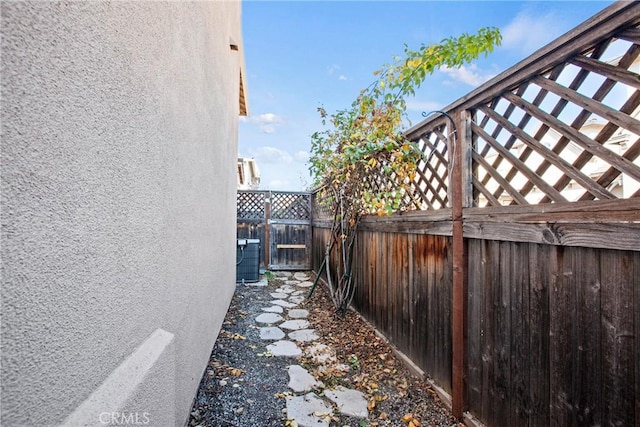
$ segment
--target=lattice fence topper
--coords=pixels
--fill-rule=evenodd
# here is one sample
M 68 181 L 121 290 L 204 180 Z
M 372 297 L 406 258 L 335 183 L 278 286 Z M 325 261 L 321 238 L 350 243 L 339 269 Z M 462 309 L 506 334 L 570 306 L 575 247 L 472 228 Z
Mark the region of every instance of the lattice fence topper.
M 237 194 L 237 218 L 243 220 L 264 220 L 266 215 L 265 206 L 266 196 L 264 192 L 238 191 Z
M 271 197 L 271 219 L 277 219 L 300 220 L 311 220 L 311 195 L 307 194 L 280 192 L 272 192 Z
M 445 123 L 441 122 L 430 131 L 422 135 L 417 142 L 419 147 L 424 154 L 423 159 L 417 166 L 417 174 L 415 180 L 414 188 L 422 203 L 416 207 L 423 210 L 445 208 L 449 206 L 448 187 L 448 173 L 449 165 L 448 160 L 447 129 Z
M 421 202 L 414 205 L 419 209 L 438 209 L 448 206 L 449 143 L 447 138 L 460 137 L 456 133 L 467 131 L 470 138 L 470 172 L 465 179 L 472 190 L 473 206 L 524 205 L 640 197 L 640 125 L 639 116 L 640 94 L 640 30 L 635 26 L 621 31 L 609 38 L 589 47 L 559 63 L 550 63 L 544 72 L 523 77 L 506 91 L 493 94 L 488 88 L 485 102 L 469 106 L 464 104 L 447 112 L 456 119 L 463 109 L 470 113 L 469 129 L 454 129 L 449 120 L 433 120 L 412 138 L 423 151 L 425 160 L 419 163 L 412 193 Z M 481 91 L 476 97 L 483 98 Z

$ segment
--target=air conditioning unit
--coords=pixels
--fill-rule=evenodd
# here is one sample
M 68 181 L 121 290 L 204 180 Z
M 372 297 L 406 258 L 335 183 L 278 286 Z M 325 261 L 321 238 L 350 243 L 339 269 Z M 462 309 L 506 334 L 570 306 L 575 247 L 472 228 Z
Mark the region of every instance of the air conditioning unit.
M 236 283 L 255 282 L 259 282 L 260 250 L 260 239 L 237 239 L 236 266 Z

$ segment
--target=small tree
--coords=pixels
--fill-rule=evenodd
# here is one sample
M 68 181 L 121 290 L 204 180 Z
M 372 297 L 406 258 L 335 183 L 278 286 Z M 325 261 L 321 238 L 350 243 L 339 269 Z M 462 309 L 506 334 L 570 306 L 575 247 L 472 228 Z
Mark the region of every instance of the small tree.
M 322 203 L 331 210 L 333 217 L 331 237 L 327 245 L 324 260 L 332 299 L 337 310 L 344 312 L 350 303 L 354 293 L 351 271 L 357 227 L 361 216 L 368 214 L 386 215 L 414 208 L 418 203 L 414 195 L 412 184 L 415 178 L 416 168 L 423 154 L 417 145 L 403 137 L 403 121 L 407 119 L 405 98 L 415 93 L 427 76 L 442 67 L 456 68 L 492 51 L 495 46 L 500 44 L 501 36 L 497 28 L 481 28 L 477 34 L 444 39 L 440 43 L 422 46 L 414 52 L 405 45 L 403 57 L 396 57 L 392 63 L 375 72 L 377 80 L 361 92 L 350 108 L 329 115 L 323 108 L 318 108 L 324 127 L 329 121 L 331 128 L 313 134 L 311 138 L 310 170 L 320 191 Z M 337 260 L 334 270 L 331 259 Z M 332 278 L 332 271 L 337 272 L 337 277 Z

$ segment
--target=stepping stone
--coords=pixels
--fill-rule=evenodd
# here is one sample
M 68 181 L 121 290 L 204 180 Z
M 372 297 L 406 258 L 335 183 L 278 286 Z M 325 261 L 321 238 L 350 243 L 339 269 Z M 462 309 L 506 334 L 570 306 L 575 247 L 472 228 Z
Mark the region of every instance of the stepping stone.
M 283 313 L 284 309 L 280 306 L 274 305 L 274 306 L 263 308 L 262 307 L 262 311 L 274 313 Z
M 244 282 L 243 284 L 246 286 L 260 287 L 264 287 L 268 286 L 268 278 L 267 280 L 266 276 L 261 276 L 260 280 L 256 282 Z
M 267 349 L 273 356 L 293 357 L 300 355 L 302 352 L 298 346 L 294 342 L 285 340 L 281 340 L 267 346 Z
M 295 289 L 290 286 L 286 285 L 285 285 L 278 288 L 274 292 L 289 294 L 295 291 Z
M 282 300 L 274 300 L 270 302 L 270 303 L 274 305 L 278 305 L 287 308 L 292 308 L 297 306 L 297 304 L 289 302 Z
M 263 313 L 256 317 L 255 320 L 257 323 L 270 324 L 276 323 L 281 321 L 284 319 L 279 314 L 275 313 Z
M 300 330 L 294 331 L 288 334 L 289 338 L 297 342 L 309 342 L 314 341 L 319 339 L 319 337 L 313 329 L 304 329 Z
M 312 427 L 329 426 L 329 421 L 319 416 L 325 414 L 332 414 L 332 409 L 326 403 L 313 393 L 309 393 L 303 396 L 287 396 L 286 400 L 287 418 L 290 420 L 295 420 L 299 427 Z
M 309 288 L 313 286 L 313 283 L 309 281 L 303 281 L 305 282 L 298 283 L 296 286 L 303 288 Z
M 288 317 L 293 318 L 307 318 L 309 314 L 308 310 L 304 309 L 292 309 L 288 311 Z
M 285 333 L 281 329 L 277 327 L 261 327 L 260 330 L 260 338 L 263 340 L 281 340 L 285 337 Z
M 276 271 L 278 272 L 273 272 L 274 276 L 279 277 L 288 277 L 292 274 L 290 272 L 282 271 Z
M 296 285 L 300 283 L 300 281 L 298 280 L 287 280 L 283 283 L 285 283 L 285 285 Z
M 344 415 L 364 419 L 368 418 L 367 400 L 362 392 L 356 390 L 348 389 L 340 386 L 333 390 L 325 390 L 324 395 L 330 400 L 334 402 L 337 406 L 339 411 Z
M 292 296 L 287 299 L 292 303 L 297 304 L 298 304 L 304 301 L 305 297 L 301 296 L 297 295 L 299 296 Z
M 305 294 L 307 292 L 304 290 L 298 290 L 293 292 L 292 291 L 291 295 L 294 296 Z
M 322 382 L 316 380 L 308 371 L 299 365 L 292 365 L 288 367 L 289 380 L 288 387 L 292 389 L 295 392 L 307 392 L 314 388 L 320 388 L 325 386 Z
M 274 293 L 270 293 L 270 295 L 272 298 L 279 299 L 287 298 L 289 296 L 287 293 L 275 292 Z
M 298 319 L 294 320 L 290 320 L 283 322 L 280 326 L 280 328 L 291 330 L 295 330 L 306 329 L 309 327 L 309 323 L 307 320 L 301 319 Z
M 311 358 L 314 363 L 320 365 L 324 364 L 328 362 L 336 362 L 337 359 L 332 349 L 328 346 L 320 343 L 312 346 L 308 348 L 307 353 Z
M 297 272 L 293 274 L 294 279 L 301 281 L 305 281 L 309 280 L 309 278 L 308 274 L 300 272 Z

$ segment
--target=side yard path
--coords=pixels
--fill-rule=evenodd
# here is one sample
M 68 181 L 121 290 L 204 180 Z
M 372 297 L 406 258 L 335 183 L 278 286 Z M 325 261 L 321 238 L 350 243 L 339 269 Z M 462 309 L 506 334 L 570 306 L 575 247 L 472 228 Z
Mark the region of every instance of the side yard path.
M 188 425 L 192 427 L 227 426 L 357 426 L 457 426 L 456 422 L 427 383 L 412 375 L 390 349 L 357 314 L 350 312 L 343 318 L 336 315 L 325 288 L 319 285 L 310 299 L 306 299 L 313 279 L 309 273 L 276 272 L 271 279 L 252 284 L 238 284 L 223 326 L 200 384 Z

